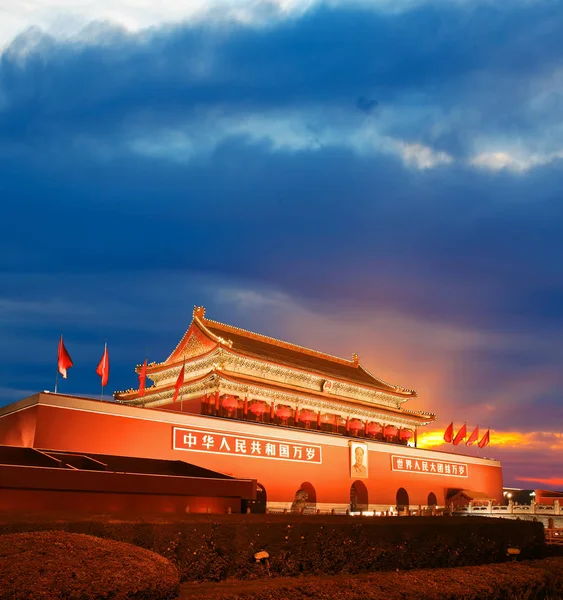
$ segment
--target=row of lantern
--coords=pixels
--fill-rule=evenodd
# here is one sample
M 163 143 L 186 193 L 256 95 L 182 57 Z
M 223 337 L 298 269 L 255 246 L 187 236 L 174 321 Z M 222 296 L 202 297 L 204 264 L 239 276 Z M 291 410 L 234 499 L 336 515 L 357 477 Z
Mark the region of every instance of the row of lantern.
M 243 404 L 243 408 L 245 415 L 247 410 L 258 417 L 270 410 L 270 417 L 276 416 L 286 423 L 289 418 L 294 417 L 296 422 L 300 421 L 305 423 L 309 423 L 316 420 L 319 427 L 321 423 L 321 414 L 308 409 L 293 409 L 288 406 L 282 405 L 275 408 L 273 404 L 269 406 L 264 402 L 255 400 L 249 405 L 246 397 Z M 355 418 L 350 419 L 346 418 L 346 430 L 359 431 L 365 428 L 366 435 L 375 435 L 382 434 L 385 438 L 399 435 L 399 439 L 407 441 L 413 437 L 413 432 L 409 429 L 399 429 L 392 425 L 382 425 L 376 422 L 365 423 L 359 419 Z M 235 396 L 228 395 L 222 398 L 222 406 L 228 411 L 232 411 L 241 408 L 239 402 Z M 334 421 L 339 418 L 335 414 Z

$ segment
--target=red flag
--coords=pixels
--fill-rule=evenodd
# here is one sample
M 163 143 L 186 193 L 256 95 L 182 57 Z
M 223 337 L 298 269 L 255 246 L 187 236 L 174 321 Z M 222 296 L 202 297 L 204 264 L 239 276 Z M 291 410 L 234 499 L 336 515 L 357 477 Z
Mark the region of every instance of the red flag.
M 466 424 L 464 424 L 460 429 L 453 440 L 453 445 L 458 445 L 466 436 Z
M 466 445 L 470 445 L 477 441 L 479 436 L 479 431 L 478 426 L 477 426 L 469 437 L 466 442 Z
M 107 342 L 104 348 L 104 352 L 102 357 L 96 369 L 96 373 L 101 377 L 101 384 L 103 388 L 107 385 L 109 377 L 109 358 L 107 346 Z
M 147 360 L 146 358 L 138 376 L 139 380 L 139 397 L 145 396 L 146 376 L 147 364 Z
M 58 371 L 62 376 L 63 378 L 67 379 L 67 370 L 73 366 L 73 363 L 69 354 L 64 345 L 62 333 L 61 335 L 58 347 Z
M 445 430 L 443 438 L 446 443 L 450 443 L 452 442 L 453 430 L 453 421 Z
M 176 402 L 178 396 L 180 391 L 180 389 L 184 382 L 184 377 L 185 363 L 184 363 L 180 371 L 177 381 L 175 385 L 175 390 L 172 403 Z
M 478 445 L 479 448 L 482 448 L 490 444 L 490 432 L 488 429 L 487 431 L 479 442 Z

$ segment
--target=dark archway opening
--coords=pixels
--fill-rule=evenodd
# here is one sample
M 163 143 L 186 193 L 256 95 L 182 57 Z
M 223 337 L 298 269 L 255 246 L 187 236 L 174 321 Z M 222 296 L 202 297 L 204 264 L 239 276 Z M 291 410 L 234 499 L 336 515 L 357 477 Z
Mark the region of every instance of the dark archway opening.
M 244 515 L 250 508 L 250 512 L 254 514 L 265 514 L 266 510 L 267 502 L 267 494 L 265 488 L 259 483 L 257 483 L 257 487 L 256 498 L 253 500 L 242 500 L 241 505 L 241 511 Z
M 429 492 L 427 503 L 428 507 L 433 507 L 437 506 L 437 499 L 436 495 L 432 492 L 430 494 Z
M 366 485 L 361 481 L 355 481 L 350 488 L 350 511 L 353 512 L 364 511 L 368 509 L 368 491 Z
M 308 482 L 303 482 L 300 487 L 296 492 L 291 507 L 291 512 L 296 513 L 314 512 L 316 509 L 316 504 L 317 500 L 316 495 L 316 491 L 313 485 Z
M 404 510 L 408 510 L 409 506 L 409 497 L 407 491 L 403 488 L 399 488 L 396 495 L 396 507 L 398 512 L 403 512 Z

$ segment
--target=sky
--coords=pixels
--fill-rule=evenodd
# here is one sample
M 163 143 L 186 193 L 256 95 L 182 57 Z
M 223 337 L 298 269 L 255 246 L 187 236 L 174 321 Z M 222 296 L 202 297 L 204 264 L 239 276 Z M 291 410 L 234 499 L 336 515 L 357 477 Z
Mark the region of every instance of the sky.
M 563 490 L 563 175 L 563 2 L 555 0 L 326 0 L 229 1 L 61 0 L 0 1 L 0 282 L 0 406 L 55 385 L 57 344 L 61 332 L 75 364 L 59 392 L 99 395 L 95 369 L 107 340 L 110 356 L 110 391 L 136 386 L 134 367 L 145 359 L 164 361 L 189 326 L 194 305 L 205 305 L 208 317 L 344 357 L 357 352 L 363 365 L 382 379 L 419 392 L 405 407 L 435 412 L 439 418 L 420 439 L 425 446 L 442 448 L 442 433 L 450 422 L 491 431 L 491 445 L 483 454 L 502 460 L 505 486 Z

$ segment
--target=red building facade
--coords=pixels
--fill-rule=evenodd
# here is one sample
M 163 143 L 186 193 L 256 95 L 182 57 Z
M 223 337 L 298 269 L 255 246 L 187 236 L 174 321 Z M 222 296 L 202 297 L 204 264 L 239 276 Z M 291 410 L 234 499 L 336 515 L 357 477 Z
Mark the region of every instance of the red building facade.
M 206 319 L 204 308 L 196 307 L 191 325 L 176 348 L 164 362 L 148 364 L 147 377 L 154 382 L 141 396 L 138 389 L 115 393 L 115 403 L 42 393 L 0 410 L 0 443 L 55 450 L 179 460 L 236 477 L 257 480 L 259 493 L 255 508 L 290 509 L 296 500 L 304 500 L 310 509 L 347 509 L 385 511 L 398 506 L 445 506 L 449 494 L 461 489 L 475 490 L 499 501 L 502 497 L 502 475 L 499 461 L 416 448 L 417 429 L 435 421 L 435 414 L 405 409 L 403 405 L 417 393 L 385 382 L 364 369 L 356 355 L 346 360 Z

